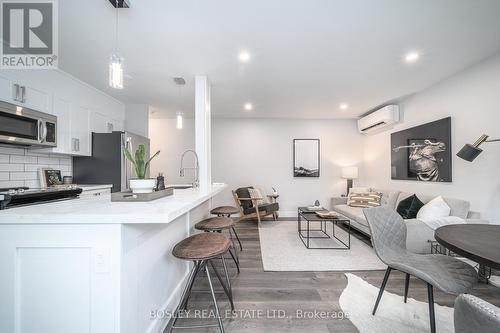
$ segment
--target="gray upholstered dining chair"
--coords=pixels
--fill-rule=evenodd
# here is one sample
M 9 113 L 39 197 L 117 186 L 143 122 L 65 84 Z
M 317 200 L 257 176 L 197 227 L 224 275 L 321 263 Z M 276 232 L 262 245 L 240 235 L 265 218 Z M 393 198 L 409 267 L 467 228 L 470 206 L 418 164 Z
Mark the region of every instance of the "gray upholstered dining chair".
M 434 309 L 434 303 L 433 286 L 447 293 L 454 294 L 459 294 L 468 292 L 477 280 L 477 273 L 473 267 L 453 257 L 441 255 L 425 255 L 412 253 L 406 249 L 406 227 L 402 218 L 396 211 L 387 207 L 379 207 L 375 208 L 363 209 L 370 228 L 372 244 L 378 257 L 388 266 L 372 313 L 374 316 L 378 306 L 390 274 L 392 270 L 398 270 L 406 274 L 404 297 L 404 303 L 407 299 L 410 274 L 427 283 L 428 301 L 429 305 L 431 333 L 436 333 Z
M 456 298 L 454 309 L 454 321 L 455 333 L 469 333 L 473 332 L 490 333 L 495 333 L 500 332 L 500 308 L 493 305 L 472 295 L 464 294 Z

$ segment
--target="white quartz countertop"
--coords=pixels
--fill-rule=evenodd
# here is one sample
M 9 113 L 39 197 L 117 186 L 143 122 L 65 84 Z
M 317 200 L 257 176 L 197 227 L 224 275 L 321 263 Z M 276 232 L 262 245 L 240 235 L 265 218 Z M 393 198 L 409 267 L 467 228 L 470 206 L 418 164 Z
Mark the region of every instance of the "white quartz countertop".
M 19 207 L 15 207 L 0 211 L 0 224 L 82 224 L 136 224 L 159 223 L 168 223 L 191 210 L 219 193 L 225 188 L 226 184 L 215 184 L 205 191 L 198 189 L 185 189 L 175 190 L 172 196 L 167 197 L 148 202 L 111 202 L 110 195 L 97 198 L 84 198 Z

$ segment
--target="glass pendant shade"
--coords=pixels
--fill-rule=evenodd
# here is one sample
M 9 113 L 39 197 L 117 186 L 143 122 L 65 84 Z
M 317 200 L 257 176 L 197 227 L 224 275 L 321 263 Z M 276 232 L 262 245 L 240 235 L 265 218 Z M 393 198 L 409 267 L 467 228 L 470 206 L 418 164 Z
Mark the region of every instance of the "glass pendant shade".
M 176 119 L 176 128 L 178 129 L 182 129 L 183 127 L 183 117 L 182 113 L 178 113 Z
M 117 89 L 123 89 L 123 58 L 122 58 L 116 54 L 112 54 L 110 58 L 109 69 L 109 83 L 110 87 Z

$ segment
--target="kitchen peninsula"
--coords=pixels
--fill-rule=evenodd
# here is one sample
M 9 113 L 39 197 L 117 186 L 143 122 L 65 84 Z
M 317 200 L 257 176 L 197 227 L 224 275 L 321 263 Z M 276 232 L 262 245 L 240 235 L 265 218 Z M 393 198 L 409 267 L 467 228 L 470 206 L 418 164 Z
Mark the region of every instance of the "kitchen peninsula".
M 173 190 L 175 195 L 149 202 L 110 202 L 109 195 L 96 198 L 84 198 L 9 209 L 0 211 L 0 272 L 0 332 L 11 332 L 158 332 L 166 324 L 166 320 L 152 317 L 151 312 L 170 310 L 175 307 L 189 268 L 186 263 L 175 259 L 171 254 L 172 247 L 179 241 L 190 235 L 194 224 L 209 215 L 212 198 L 224 189 L 225 185 L 217 184 L 206 190 L 194 189 Z

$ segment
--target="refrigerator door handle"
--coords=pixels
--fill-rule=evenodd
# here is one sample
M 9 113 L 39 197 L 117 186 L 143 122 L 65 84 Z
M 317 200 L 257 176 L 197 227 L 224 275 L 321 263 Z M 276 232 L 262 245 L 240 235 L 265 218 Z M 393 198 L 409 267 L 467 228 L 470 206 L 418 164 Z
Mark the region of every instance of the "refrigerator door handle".
M 126 190 L 129 190 L 129 183 L 131 171 L 130 169 L 131 167 L 131 163 L 128 159 L 124 157 L 125 165 L 125 186 Z M 125 137 L 125 146 L 129 151 L 132 155 L 131 148 L 132 150 L 131 144 L 131 140 L 129 137 Z

